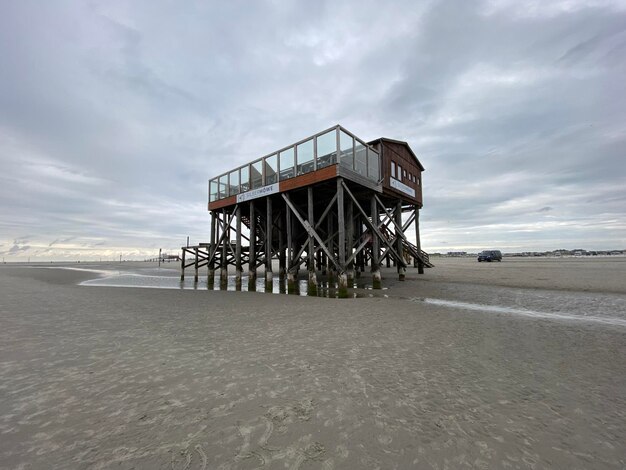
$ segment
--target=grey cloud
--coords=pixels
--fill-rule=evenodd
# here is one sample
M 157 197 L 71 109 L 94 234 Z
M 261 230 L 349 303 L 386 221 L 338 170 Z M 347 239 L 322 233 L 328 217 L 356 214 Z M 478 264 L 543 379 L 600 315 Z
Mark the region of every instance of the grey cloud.
M 206 208 L 208 178 L 338 122 L 365 139 L 387 136 L 409 141 L 428 171 L 424 175 L 423 245 L 429 250 L 443 244 L 462 247 L 464 243 L 552 248 L 562 242 L 592 248 L 625 245 L 623 227 L 614 221 L 625 218 L 623 153 L 626 146 L 624 75 L 626 63 L 626 14 L 620 2 L 568 2 L 568 8 L 535 2 L 398 2 L 382 6 L 377 2 L 314 2 L 303 7 L 276 2 L 189 4 L 134 2 L 46 3 L 25 1 L 0 6 L 0 200 L 0 239 L 5 245 L 27 234 L 31 253 L 66 245 L 75 250 L 145 249 L 158 246 L 174 251 L 189 236 L 197 241 L 206 240 L 209 220 Z

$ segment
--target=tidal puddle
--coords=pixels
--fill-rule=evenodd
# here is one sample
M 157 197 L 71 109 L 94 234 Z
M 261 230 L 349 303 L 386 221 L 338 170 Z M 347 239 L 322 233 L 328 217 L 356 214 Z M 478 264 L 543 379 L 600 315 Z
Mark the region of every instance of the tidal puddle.
M 626 327 L 626 318 L 606 315 L 596 315 L 585 312 L 552 312 L 532 310 L 505 306 L 480 304 L 458 301 L 429 298 L 411 298 L 410 300 L 416 302 L 423 302 L 429 304 L 459 309 L 484 312 L 490 312 L 502 314 L 518 315 L 536 318 L 540 318 L 560 320 L 591 322 L 600 323 L 609 325 Z
M 337 282 L 330 282 L 326 279 L 319 280 L 316 291 L 309 290 L 307 279 L 298 279 L 290 290 L 286 280 L 280 280 L 277 276 L 273 278 L 271 290 L 266 290 L 265 279 L 263 273 L 257 278 L 254 289 L 249 289 L 248 276 L 242 276 L 241 285 L 237 284 L 235 275 L 229 275 L 225 285 L 220 285 L 219 275 L 215 277 L 213 285 L 209 285 L 208 276 L 199 276 L 198 282 L 194 282 L 193 276 L 187 276 L 183 282 L 178 276 L 168 275 L 161 275 L 153 269 L 143 273 L 113 270 L 109 271 L 99 270 L 92 270 L 102 277 L 81 282 L 81 286 L 127 287 L 161 289 L 174 289 L 195 290 L 252 291 L 276 294 L 286 294 L 302 296 L 313 296 L 329 298 L 339 298 Z M 356 282 L 353 288 L 348 288 L 348 298 L 377 297 L 377 290 L 373 290 L 371 285 L 363 282 Z

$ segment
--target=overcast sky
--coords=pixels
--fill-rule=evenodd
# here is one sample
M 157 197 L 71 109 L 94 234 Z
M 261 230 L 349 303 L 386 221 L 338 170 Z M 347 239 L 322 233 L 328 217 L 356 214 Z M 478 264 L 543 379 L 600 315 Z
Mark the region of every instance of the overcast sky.
M 0 0 L 0 253 L 7 261 L 27 259 L 87 259 L 146 256 L 183 245 L 188 234 L 194 243 L 208 240 L 207 179 L 337 123 L 368 141 L 382 136 L 408 141 L 425 167 L 421 241 L 428 252 L 492 248 L 515 251 L 581 247 L 589 249 L 626 249 L 626 1 L 454 1 L 428 2 L 320 1 L 310 2 L 252 1 L 190 2 L 90 1 L 84 2 Z

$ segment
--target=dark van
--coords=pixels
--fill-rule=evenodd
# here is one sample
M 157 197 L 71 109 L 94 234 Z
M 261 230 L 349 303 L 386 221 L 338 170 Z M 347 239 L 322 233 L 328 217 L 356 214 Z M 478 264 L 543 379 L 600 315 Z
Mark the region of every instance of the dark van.
M 486 250 L 481 252 L 478 256 L 478 262 L 486 261 L 487 262 L 496 261 L 501 262 L 502 260 L 502 255 L 500 251 L 498 250 Z

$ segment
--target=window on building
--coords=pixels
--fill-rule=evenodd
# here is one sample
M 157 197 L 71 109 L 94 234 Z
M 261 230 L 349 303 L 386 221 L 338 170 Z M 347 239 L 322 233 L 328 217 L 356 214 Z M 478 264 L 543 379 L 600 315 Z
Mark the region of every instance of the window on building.
M 391 176 L 392 178 L 396 178 L 396 166 L 395 162 L 391 161 Z
M 397 167 L 397 179 L 401 181 L 402 179 L 402 168 L 400 164 L 398 164 Z

